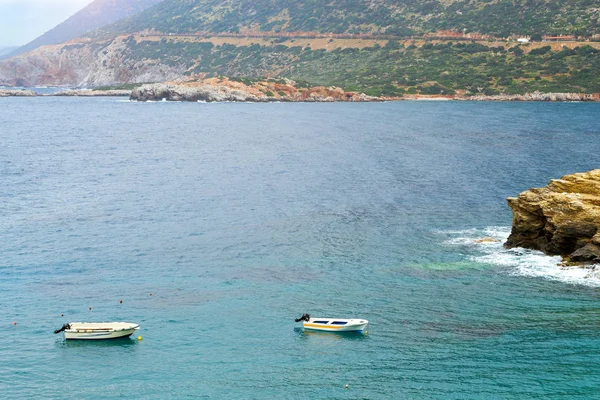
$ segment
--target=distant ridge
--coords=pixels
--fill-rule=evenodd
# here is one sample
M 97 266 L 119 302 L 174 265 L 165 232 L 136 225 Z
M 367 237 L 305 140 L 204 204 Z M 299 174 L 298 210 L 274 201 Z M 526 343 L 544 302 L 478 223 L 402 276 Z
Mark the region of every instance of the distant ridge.
M 14 51 L 19 47 L 17 46 L 13 46 L 9 47 L 0 47 L 0 57 L 6 54 L 8 54 Z
M 3 54 L 0 48 L 0 58 L 8 58 L 31 51 L 42 46 L 62 43 L 77 37 L 85 33 L 134 15 L 162 1 L 163 0 L 96 0 L 63 22 L 34 40 L 12 51 Z

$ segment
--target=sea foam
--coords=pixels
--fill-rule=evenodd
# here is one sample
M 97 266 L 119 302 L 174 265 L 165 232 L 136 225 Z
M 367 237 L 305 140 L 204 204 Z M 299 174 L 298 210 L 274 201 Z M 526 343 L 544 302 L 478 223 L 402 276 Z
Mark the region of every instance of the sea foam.
M 561 266 L 561 256 L 549 256 L 539 251 L 520 248 L 506 249 L 503 245 L 506 241 L 510 233 L 511 227 L 502 227 L 494 226 L 481 229 L 474 229 L 438 232 L 448 237 L 444 242 L 445 246 L 460 247 L 469 261 L 505 267 L 507 272 L 511 275 L 517 276 L 538 277 L 546 279 L 559 281 L 570 284 L 576 284 L 596 287 L 600 287 L 600 266 L 591 266 L 586 268 Z

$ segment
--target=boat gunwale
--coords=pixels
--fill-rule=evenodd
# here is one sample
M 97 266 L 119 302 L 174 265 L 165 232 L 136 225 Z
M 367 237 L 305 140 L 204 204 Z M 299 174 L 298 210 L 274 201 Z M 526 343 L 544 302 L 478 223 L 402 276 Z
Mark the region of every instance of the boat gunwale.
M 316 318 L 310 317 L 308 321 L 303 322 L 303 327 L 307 329 L 341 332 L 366 331 L 369 325 L 369 321 L 365 319 L 330 318 Z M 344 324 L 333 324 L 336 322 L 344 322 Z M 324 321 L 328 321 L 325 324 Z

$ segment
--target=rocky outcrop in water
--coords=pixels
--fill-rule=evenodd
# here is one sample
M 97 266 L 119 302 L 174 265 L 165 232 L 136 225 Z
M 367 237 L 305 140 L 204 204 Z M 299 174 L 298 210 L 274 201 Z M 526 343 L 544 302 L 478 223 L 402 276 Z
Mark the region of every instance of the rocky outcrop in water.
M 279 101 L 304 102 L 330 102 L 343 101 L 347 102 L 376 101 L 381 101 L 382 99 L 354 92 L 346 92 L 340 88 L 328 87 L 296 88 L 293 81 L 279 82 L 260 81 L 250 85 L 224 78 L 211 78 L 198 81 L 185 81 L 143 85 L 133 90 L 129 99 L 140 101 L 195 101 L 218 102 L 228 101 L 239 102 L 256 102 Z
M 582 263 L 600 263 L 600 169 L 583 173 L 577 173 L 552 180 L 545 188 L 534 188 L 520 193 L 517 198 L 509 197 L 507 201 L 513 212 L 512 231 L 504 247 L 508 248 L 521 247 L 540 250 L 549 255 L 560 255 L 567 261 Z
M 70 97 L 68 96 L 77 97 L 97 97 L 112 96 L 129 97 L 132 91 L 130 90 L 108 89 L 110 90 L 97 90 L 81 89 L 79 90 L 68 90 L 62 91 L 52 94 L 52 96 L 63 96 Z
M 35 97 L 36 95 L 35 91 L 29 90 L 0 90 L 0 97 Z
M 180 85 L 164 84 L 147 84 L 134 89 L 131 94 L 130 99 L 140 101 L 158 101 L 162 100 L 171 101 L 202 101 L 211 102 L 234 101 L 240 102 L 253 101 L 261 101 L 262 99 L 250 93 L 222 86 L 216 86 L 206 85 L 195 87 L 189 87 Z

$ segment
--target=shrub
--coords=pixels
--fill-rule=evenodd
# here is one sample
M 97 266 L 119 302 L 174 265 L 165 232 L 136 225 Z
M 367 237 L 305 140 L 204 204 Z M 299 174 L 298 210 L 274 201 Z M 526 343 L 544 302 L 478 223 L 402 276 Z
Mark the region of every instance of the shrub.
M 549 46 L 546 46 L 535 49 L 532 49 L 529 53 L 530 56 L 541 55 L 543 55 L 547 53 L 551 50 L 551 47 Z

